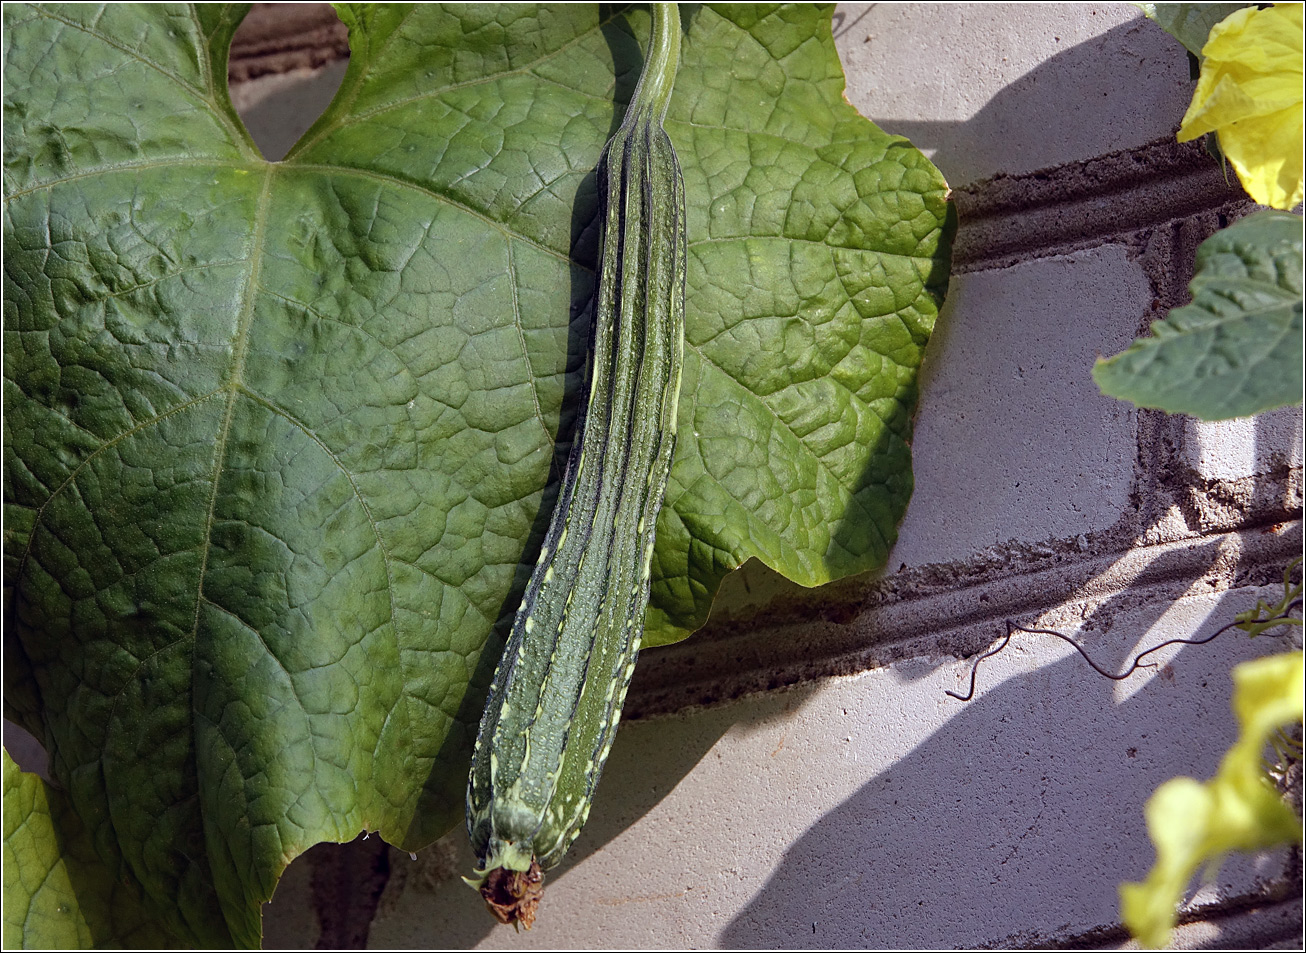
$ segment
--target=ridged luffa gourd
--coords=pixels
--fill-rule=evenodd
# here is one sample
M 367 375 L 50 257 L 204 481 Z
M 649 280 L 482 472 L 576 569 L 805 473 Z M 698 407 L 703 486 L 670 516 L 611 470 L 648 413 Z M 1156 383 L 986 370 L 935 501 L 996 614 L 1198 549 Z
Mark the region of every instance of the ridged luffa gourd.
M 557 865 L 584 825 L 601 771 L 610 750 L 641 642 L 657 516 L 664 497 L 673 453 L 682 361 L 686 241 L 683 181 L 676 155 L 663 126 L 679 58 L 680 24 L 676 4 L 654 3 L 652 35 L 644 68 L 623 122 L 602 153 L 597 173 L 601 232 L 588 404 L 580 420 L 547 535 L 495 674 L 474 751 L 467 801 L 468 830 L 479 862 L 472 883 L 501 922 L 531 926 L 542 890 L 544 871 Z

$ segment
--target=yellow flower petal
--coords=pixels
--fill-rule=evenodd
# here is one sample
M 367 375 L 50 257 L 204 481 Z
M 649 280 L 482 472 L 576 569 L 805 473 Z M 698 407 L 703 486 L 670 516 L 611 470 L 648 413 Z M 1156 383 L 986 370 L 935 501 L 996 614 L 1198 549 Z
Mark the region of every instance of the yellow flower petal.
M 1267 9 L 1249 7 L 1235 12 L 1213 28 L 1202 53 L 1204 59 L 1243 65 L 1247 69 L 1261 73 L 1302 73 L 1303 3 L 1283 3 Z
M 1303 200 L 1303 4 L 1281 4 L 1268 9 L 1245 8 L 1235 12 L 1213 28 L 1203 51 L 1203 65 L 1193 100 L 1183 120 L 1178 137 L 1182 143 L 1214 131 L 1249 195 L 1258 203 L 1289 210 Z
M 1298 106 L 1260 117 L 1251 118 L 1222 127 L 1218 132 L 1221 149 L 1228 158 L 1249 196 L 1260 204 L 1287 210 L 1303 202 L 1304 167 L 1301 147 L 1303 135 L 1303 108 Z
M 1204 784 L 1185 777 L 1171 779 L 1157 789 L 1144 808 L 1149 832 L 1156 847 L 1156 861 L 1144 882 L 1120 885 L 1123 921 L 1144 947 L 1164 947 L 1176 919 L 1176 908 L 1197 868 L 1234 850 L 1254 850 L 1278 844 L 1301 842 L 1301 829 L 1296 816 L 1271 785 L 1260 763 L 1267 741 L 1278 726 L 1301 722 L 1306 681 L 1303 652 L 1297 651 L 1246 662 L 1235 667 L 1233 706 L 1241 734 L 1222 760 L 1215 778 Z

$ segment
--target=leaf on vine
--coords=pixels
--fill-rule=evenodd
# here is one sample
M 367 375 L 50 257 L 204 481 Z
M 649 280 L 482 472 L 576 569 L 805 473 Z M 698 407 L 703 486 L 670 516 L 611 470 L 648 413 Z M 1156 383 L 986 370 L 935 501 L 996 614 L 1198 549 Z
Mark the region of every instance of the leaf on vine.
M 468 755 L 496 654 L 538 547 L 582 392 L 596 232 L 593 167 L 638 77 L 649 14 L 583 5 L 345 5 L 353 55 L 335 101 L 281 164 L 261 159 L 231 107 L 225 84 L 227 51 L 242 5 L 4 6 L 6 710 L 50 743 L 54 770 L 106 865 L 131 877 L 180 938 L 199 945 L 257 944 L 260 909 L 287 863 L 319 840 L 346 841 L 365 828 L 414 850 L 461 821 Z M 689 14 L 668 128 L 685 167 L 690 245 L 686 359 L 677 455 L 659 527 L 648 641 L 674 641 L 699 625 L 724 574 L 754 556 L 807 586 L 882 564 L 911 490 L 909 444 L 919 362 L 946 286 L 949 229 L 946 184 L 921 153 L 858 116 L 846 102 L 827 7 L 726 5 Z
M 1127 351 L 1096 363 L 1092 375 L 1105 394 L 1171 413 L 1187 413 L 1206 420 L 1229 419 L 1301 402 L 1303 345 L 1303 226 L 1301 217 L 1277 211 L 1260 211 L 1207 238 L 1198 249 L 1194 277 L 1189 286 L 1192 302 L 1152 325 L 1153 336 L 1136 340 Z

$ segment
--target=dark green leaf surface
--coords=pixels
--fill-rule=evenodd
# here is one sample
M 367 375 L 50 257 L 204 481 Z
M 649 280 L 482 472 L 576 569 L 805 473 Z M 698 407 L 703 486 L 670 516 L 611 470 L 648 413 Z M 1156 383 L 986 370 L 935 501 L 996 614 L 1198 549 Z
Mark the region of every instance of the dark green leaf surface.
M 313 844 L 376 828 L 391 842 L 418 848 L 461 820 L 467 760 L 493 662 L 539 543 L 582 389 L 595 242 L 593 166 L 637 79 L 648 11 L 602 16 L 597 6 L 344 6 L 354 54 L 337 100 L 281 164 L 263 162 L 235 117 L 225 90 L 225 50 L 243 9 L 223 6 L 5 6 L 5 268 L 6 708 L 47 742 L 55 770 L 105 863 L 129 873 L 180 937 L 204 945 L 257 943 L 259 910 L 287 862 Z M 947 281 L 946 185 L 906 141 L 883 134 L 846 104 L 827 6 L 687 8 L 682 63 L 667 124 L 685 170 L 690 248 L 686 360 L 676 461 L 659 531 L 648 641 L 674 641 L 701 623 L 723 574 L 753 555 L 807 586 L 882 564 L 911 489 L 908 443 L 917 367 Z
M 1146 16 L 1184 45 L 1186 49 L 1200 60 L 1202 56 L 1201 52 L 1213 27 L 1232 13 L 1249 5 L 1241 3 L 1138 3 Z
M 1300 403 L 1303 384 L 1303 229 L 1301 217 L 1278 211 L 1260 211 L 1209 237 L 1197 250 L 1194 278 L 1189 286 L 1192 302 L 1152 325 L 1153 337 L 1137 339 L 1126 352 L 1097 362 L 1092 373 L 1103 393 L 1146 407 L 1213 420 L 1246 416 L 1282 406 Z

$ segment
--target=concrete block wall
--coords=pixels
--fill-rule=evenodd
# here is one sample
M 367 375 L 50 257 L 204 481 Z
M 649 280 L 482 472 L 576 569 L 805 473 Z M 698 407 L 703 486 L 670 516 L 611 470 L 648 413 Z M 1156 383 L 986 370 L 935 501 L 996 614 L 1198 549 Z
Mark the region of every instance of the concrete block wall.
M 1173 141 L 1192 88 L 1185 51 L 1127 4 L 840 4 L 834 25 L 852 104 L 887 130 L 906 135 L 935 160 L 952 186 L 961 222 L 948 301 L 927 354 L 914 448 L 916 492 L 885 570 L 806 591 L 751 563 L 727 580 L 708 627 L 683 644 L 644 653 L 589 825 L 548 887 L 534 931 L 518 934 L 495 924 L 460 878 L 474 863 L 460 829 L 414 859 L 373 839 L 316 848 L 292 866 L 265 915 L 267 947 L 929 947 L 1122 946 L 1116 885 L 1143 877 L 1153 860 L 1141 808 L 1157 784 L 1178 773 L 1208 779 L 1234 735 L 1228 670 L 1239 661 L 1286 648 L 1285 641 L 1230 633 L 1204 646 L 1171 646 L 1155 656 L 1159 666 L 1118 683 L 1097 677 L 1065 643 L 1026 634 L 980 668 L 975 699 L 962 703 L 944 693 L 965 690 L 971 656 L 998 641 L 1008 619 L 1073 635 L 1108 668 L 1165 639 L 1204 637 L 1262 598 L 1276 598 L 1286 564 L 1302 550 L 1302 416 L 1299 408 L 1213 425 L 1143 410 L 1100 396 L 1088 373 L 1095 356 L 1114 353 L 1185 298 L 1195 247 L 1218 227 L 1254 208 L 1200 149 Z M 325 16 L 257 9 L 263 29 L 235 51 L 236 101 L 269 156 L 285 150 L 340 81 L 339 32 Z M 1298 948 L 1302 932 L 1300 852 L 1282 850 L 1233 860 L 1190 898 L 1177 946 Z

